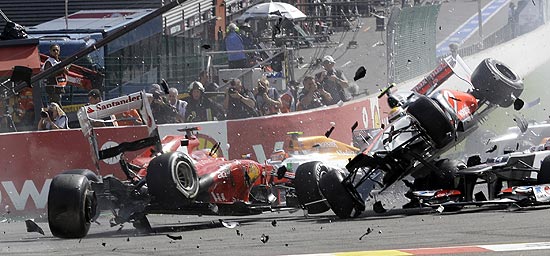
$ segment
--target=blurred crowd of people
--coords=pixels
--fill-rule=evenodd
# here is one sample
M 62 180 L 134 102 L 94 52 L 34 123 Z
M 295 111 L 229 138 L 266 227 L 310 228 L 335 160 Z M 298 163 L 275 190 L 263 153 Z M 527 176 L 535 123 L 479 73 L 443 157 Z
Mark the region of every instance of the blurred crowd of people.
M 242 80 L 236 78 L 229 80 L 227 86 L 219 86 L 209 80 L 210 76 L 206 70 L 200 73 L 199 79 L 189 84 L 187 96 L 179 95 L 175 88 L 169 88 L 169 95 L 164 95 L 158 85 L 152 87 L 149 92 L 156 96 L 152 104 L 153 114 L 159 123 L 197 122 L 223 120 L 239 119 L 262 116 L 274 115 L 301 110 L 307 110 L 341 103 L 350 100 L 352 96 L 346 91 L 350 84 L 342 71 L 335 68 L 335 61 L 333 57 L 327 55 L 322 60 L 321 64 L 323 69 L 313 76 L 305 76 L 302 81 L 290 81 L 287 85 L 285 91 L 279 91 L 271 85 L 268 78 L 262 77 L 252 85 L 244 84 Z M 170 107 L 162 109 L 157 104 L 163 104 Z
M 288 81 L 285 90 L 279 91 L 272 85 L 267 77 L 263 77 L 253 82 L 256 84 L 243 84 L 242 80 L 236 78 L 230 79 L 226 85 L 220 86 L 212 81 L 210 74 L 206 71 L 200 72 L 196 81 L 191 82 L 185 92 L 181 93 L 174 87 L 168 89 L 166 93 L 159 84 L 152 84 L 148 90 L 153 96 L 151 107 L 155 120 L 158 124 L 173 123 L 184 123 L 239 119 L 262 116 L 275 115 L 294 111 L 307 110 L 337 104 L 352 99 L 347 90 L 349 86 L 348 81 L 342 71 L 335 68 L 335 61 L 332 56 L 326 55 L 321 62 L 322 70 L 312 76 L 306 76 L 300 81 Z M 62 106 L 53 100 L 42 111 L 36 130 L 68 129 L 70 120 L 64 111 Z M 100 120 L 95 121 L 91 124 L 96 127 L 137 125 L 144 124 L 137 110 L 131 110 L 126 112 Z M 102 93 L 97 88 L 88 92 L 88 104 L 97 104 L 103 100 Z

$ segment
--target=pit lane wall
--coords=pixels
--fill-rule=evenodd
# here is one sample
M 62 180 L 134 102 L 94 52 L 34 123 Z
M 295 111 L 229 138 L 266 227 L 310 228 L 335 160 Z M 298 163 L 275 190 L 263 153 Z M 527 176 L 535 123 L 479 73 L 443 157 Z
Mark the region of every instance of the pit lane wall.
M 87 168 L 93 170 L 89 147 L 80 130 L 48 131 L 0 134 L 0 212 L 4 218 L 27 216 L 44 216 L 51 179 L 63 170 Z M 305 136 L 323 134 L 334 122 L 336 129 L 331 137 L 346 143 L 351 143 L 350 128 L 356 120 L 360 123 L 358 129 L 377 127 L 387 111 L 386 103 L 374 97 L 347 102 L 341 106 L 334 106 L 296 113 L 242 120 L 234 120 L 193 124 L 201 126 L 200 137 L 203 148 L 209 148 L 216 141 L 220 141 L 223 156 L 230 158 L 238 158 L 249 153 L 251 158 L 263 162 L 275 148 L 288 148 L 288 131 L 303 131 Z M 509 65 L 517 72 L 525 77 L 532 70 L 547 62 L 550 57 L 540 51 L 550 48 L 550 27 L 546 25 L 533 32 L 525 35 L 495 49 L 489 49 L 477 55 L 465 59 L 470 66 L 475 67 L 482 58 L 493 57 Z M 107 127 L 96 129 L 98 144 L 103 147 L 124 141 L 130 141 L 147 136 L 146 127 Z M 122 176 L 116 159 L 108 159 L 100 164 L 102 175 L 113 173 Z M 177 129 L 190 126 L 192 124 L 170 124 L 158 126 L 161 136 L 178 133 Z M 402 88 L 413 87 L 422 77 L 397 85 Z M 135 157 L 139 152 L 125 154 L 128 159 Z

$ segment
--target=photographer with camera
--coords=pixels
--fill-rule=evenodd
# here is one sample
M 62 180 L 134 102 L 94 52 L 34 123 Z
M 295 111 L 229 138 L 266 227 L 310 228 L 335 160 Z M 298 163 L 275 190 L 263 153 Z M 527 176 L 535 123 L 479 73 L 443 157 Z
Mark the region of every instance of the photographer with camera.
M 49 104 L 48 108 L 43 108 L 40 114 L 41 117 L 38 123 L 38 130 L 45 130 L 64 129 L 68 129 L 68 117 L 58 104 L 54 102 Z
M 259 114 L 256 108 L 256 103 L 254 99 L 254 95 L 243 86 L 240 80 L 235 78 L 230 81 L 230 86 L 227 91 L 225 96 L 224 103 L 224 107 L 226 110 L 227 115 L 227 119 L 238 119 L 259 116 Z
M 258 80 L 255 97 L 257 104 L 259 110 L 261 115 L 267 115 L 280 114 L 281 112 L 280 108 L 282 104 L 280 100 L 280 96 L 278 92 L 275 88 L 270 87 L 269 81 L 266 77 L 262 77 L 262 78 Z
M 299 101 L 297 105 L 297 110 L 304 110 L 316 108 L 328 105 L 333 101 L 333 97 L 324 89 L 322 84 L 316 82 L 315 78 L 311 76 L 305 76 L 303 82 L 304 87 L 298 97 Z
M 324 70 L 316 74 L 315 78 L 332 97 L 332 101 L 327 104 L 328 105 L 336 104 L 341 101 L 343 102 L 348 101 L 352 98 L 346 90 L 349 86 L 348 81 L 342 71 L 334 68 L 335 64 L 334 58 L 329 55 L 323 57 L 322 64 Z

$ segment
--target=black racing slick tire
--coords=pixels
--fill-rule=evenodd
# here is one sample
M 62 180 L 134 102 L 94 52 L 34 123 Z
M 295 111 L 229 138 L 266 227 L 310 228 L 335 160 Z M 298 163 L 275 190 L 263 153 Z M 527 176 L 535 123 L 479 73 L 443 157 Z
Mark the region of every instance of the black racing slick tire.
M 156 202 L 161 202 L 173 205 L 176 203 L 187 202 L 193 199 L 197 196 L 199 189 L 199 180 L 197 172 L 192 160 L 188 155 L 181 152 L 169 152 L 161 155 L 152 159 L 147 168 L 146 181 L 147 179 L 148 190 Z
M 60 238 L 81 238 L 86 236 L 89 230 L 93 218 L 96 214 L 97 206 L 97 200 L 94 191 L 92 191 L 90 183 L 85 176 L 77 174 L 61 174 L 54 177 L 51 183 L 48 198 L 48 220 L 50 229 L 53 235 Z
M 473 96 L 480 100 L 486 100 L 501 107 L 510 107 L 514 102 L 514 98 L 518 98 L 524 90 L 524 85 L 521 77 L 502 62 L 490 58 L 486 58 L 480 63 L 473 72 L 471 78 L 472 85 L 474 86 Z
M 420 95 L 417 100 L 411 103 L 407 109 L 407 112 L 417 120 L 422 128 L 426 131 L 427 135 L 431 138 L 434 143 L 436 148 L 442 148 L 452 141 L 452 132 L 454 129 L 449 119 L 438 104 L 433 100 L 423 95 Z
M 344 219 L 357 217 L 365 210 L 364 207 L 360 207 L 361 203 L 357 202 L 355 198 L 350 193 L 346 188 L 343 183 L 344 178 L 346 174 L 345 170 L 331 169 L 320 178 L 319 185 L 321 192 L 326 199 L 332 210 L 339 218 Z
M 75 169 L 71 170 L 68 170 L 63 172 L 63 174 L 77 174 L 81 175 L 86 176 L 87 179 L 92 182 L 99 182 L 100 180 L 98 176 L 92 171 L 88 169 Z
M 300 205 L 306 209 L 311 214 L 316 214 L 325 212 L 331 209 L 330 207 L 323 197 L 319 188 L 319 180 L 328 170 L 326 166 L 321 162 L 315 161 L 301 164 L 296 170 L 294 182 L 295 191 Z
M 544 158 L 541 164 L 539 171 L 537 175 L 537 183 L 540 184 L 550 184 L 550 155 Z

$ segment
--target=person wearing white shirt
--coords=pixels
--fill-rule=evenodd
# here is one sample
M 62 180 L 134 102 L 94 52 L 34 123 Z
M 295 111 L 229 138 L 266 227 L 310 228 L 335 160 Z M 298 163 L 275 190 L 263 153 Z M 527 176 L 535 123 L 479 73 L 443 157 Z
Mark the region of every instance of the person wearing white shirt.
M 185 101 L 181 100 L 178 99 L 178 90 L 175 88 L 169 88 L 168 101 L 170 106 L 172 106 L 177 112 L 181 117 L 185 118 L 187 104 L 189 104 Z

